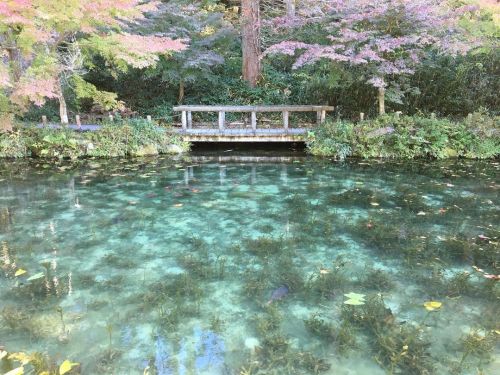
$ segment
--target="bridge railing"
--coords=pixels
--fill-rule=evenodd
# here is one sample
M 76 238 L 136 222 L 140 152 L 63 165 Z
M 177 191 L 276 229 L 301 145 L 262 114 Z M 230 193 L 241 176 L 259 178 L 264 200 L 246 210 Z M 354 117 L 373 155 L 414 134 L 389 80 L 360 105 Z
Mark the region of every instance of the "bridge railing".
M 182 129 L 184 132 L 193 129 L 193 112 L 214 112 L 218 113 L 218 128 L 221 133 L 226 129 L 226 113 L 249 113 L 251 118 L 250 123 L 253 133 L 257 131 L 257 113 L 282 113 L 282 119 L 283 131 L 287 132 L 289 128 L 291 112 L 316 112 L 316 122 L 319 124 L 324 122 L 326 118 L 326 113 L 334 110 L 334 106 L 316 105 L 284 105 L 262 106 L 224 106 L 202 105 L 184 105 L 180 106 L 176 106 L 172 109 L 177 112 L 181 112 L 181 119 Z

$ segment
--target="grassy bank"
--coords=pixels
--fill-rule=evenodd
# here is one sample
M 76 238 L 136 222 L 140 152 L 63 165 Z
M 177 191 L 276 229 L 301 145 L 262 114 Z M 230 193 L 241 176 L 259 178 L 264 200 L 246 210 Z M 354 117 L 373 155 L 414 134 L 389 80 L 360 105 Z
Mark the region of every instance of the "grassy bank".
M 340 160 L 350 156 L 365 158 L 399 158 L 403 159 L 426 158 L 440 159 L 454 157 L 476 158 L 480 159 L 495 158 L 500 155 L 500 116 L 490 116 L 484 112 L 477 112 L 463 120 L 457 121 L 419 116 L 407 116 L 387 115 L 355 123 L 341 120 L 326 123 L 308 135 L 307 143 L 308 151 L 313 155 L 333 157 Z
M 61 159 L 65 158 L 74 159 L 82 157 L 115 157 L 155 155 L 165 153 L 176 153 L 189 151 L 189 143 L 183 141 L 181 137 L 170 133 L 165 128 L 161 128 L 144 120 L 133 120 L 110 124 L 104 124 L 100 130 L 91 132 L 80 132 L 68 129 L 53 129 L 18 126 L 13 132 L 5 133 L 0 133 L 0 157 L 9 158 L 37 157 Z

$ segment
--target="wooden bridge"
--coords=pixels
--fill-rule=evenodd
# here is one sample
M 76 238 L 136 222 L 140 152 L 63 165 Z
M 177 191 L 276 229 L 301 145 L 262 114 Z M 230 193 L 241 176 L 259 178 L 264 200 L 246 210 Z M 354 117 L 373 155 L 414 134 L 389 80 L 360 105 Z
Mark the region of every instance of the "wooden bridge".
M 174 111 L 181 112 L 181 120 L 182 128 L 175 130 L 188 141 L 193 142 L 303 142 L 308 131 L 316 125 L 325 122 L 327 112 L 335 110 L 333 106 L 308 105 L 295 106 L 291 105 L 267 106 L 220 106 L 186 105 L 173 107 Z M 290 126 L 290 114 L 296 112 L 316 112 L 316 123 L 303 123 L 301 127 Z M 218 113 L 218 120 L 216 124 L 204 122 L 194 123 L 193 118 L 193 112 Z M 281 113 L 281 125 L 277 126 L 268 119 L 262 119 L 259 127 L 258 113 Z M 226 121 L 226 113 L 236 113 L 245 114 L 242 121 Z

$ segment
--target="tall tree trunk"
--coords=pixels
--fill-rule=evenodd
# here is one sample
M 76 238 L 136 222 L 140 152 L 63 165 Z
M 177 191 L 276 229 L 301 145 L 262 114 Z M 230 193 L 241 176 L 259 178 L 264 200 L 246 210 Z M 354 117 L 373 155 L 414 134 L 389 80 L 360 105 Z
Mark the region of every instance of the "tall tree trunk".
M 58 80 L 57 92 L 59 103 L 59 107 L 61 124 L 66 125 L 69 123 L 68 115 L 67 110 L 67 105 L 64 96 L 62 88 L 62 85 L 60 80 Z
M 381 115 L 385 114 L 385 88 L 381 87 L 379 87 L 378 90 L 378 97 L 379 111 L 379 115 Z
M 260 0 L 241 0 L 242 12 L 241 18 L 242 26 L 242 44 L 243 66 L 242 72 L 243 74 L 243 79 L 247 81 L 251 87 L 255 87 L 259 78 L 261 71 L 260 56 L 261 52 L 260 47 Z
M 288 18 L 294 18 L 296 15 L 296 7 L 295 0 L 284 0 L 286 8 L 286 14 Z
M 178 100 L 178 104 L 182 104 L 184 98 L 185 92 L 185 86 L 184 81 L 182 78 L 179 83 Z

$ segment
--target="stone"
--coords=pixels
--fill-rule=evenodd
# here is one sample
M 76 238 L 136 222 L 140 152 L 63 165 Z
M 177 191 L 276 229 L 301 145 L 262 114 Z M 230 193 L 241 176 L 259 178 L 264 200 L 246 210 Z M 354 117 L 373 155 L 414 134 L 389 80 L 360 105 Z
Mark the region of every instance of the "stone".
M 158 155 L 158 150 L 156 146 L 157 145 L 155 145 L 151 144 L 140 147 L 133 151 L 131 151 L 131 155 L 134 156 L 140 156 L 138 157 L 145 156 Z
M 244 343 L 245 347 L 245 348 L 249 349 L 252 353 L 255 352 L 256 348 L 260 345 L 260 343 L 258 339 L 254 337 L 249 337 L 247 338 L 246 338 Z
M 184 151 L 182 147 L 178 145 L 174 144 L 170 144 L 166 146 L 166 153 L 172 154 L 176 154 L 183 153 Z

